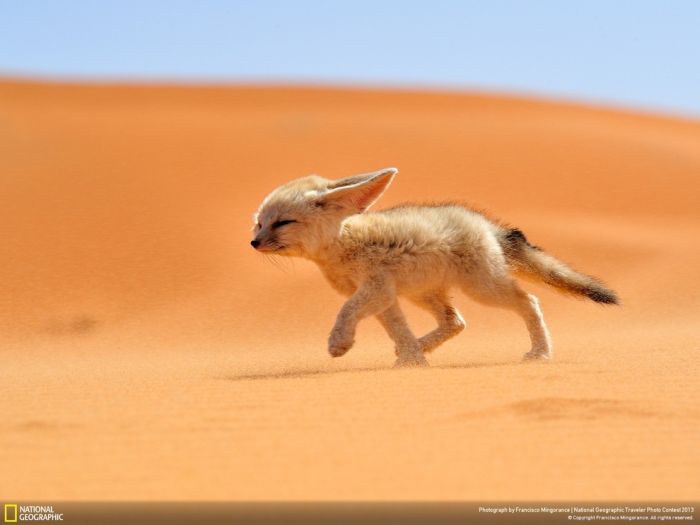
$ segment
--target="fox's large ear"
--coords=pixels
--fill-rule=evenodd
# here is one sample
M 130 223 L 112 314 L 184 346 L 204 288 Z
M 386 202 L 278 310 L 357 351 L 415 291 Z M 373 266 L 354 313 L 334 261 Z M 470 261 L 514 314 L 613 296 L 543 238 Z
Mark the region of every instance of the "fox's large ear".
M 321 195 L 321 201 L 326 202 L 332 202 L 357 212 L 362 212 L 369 208 L 383 193 L 392 181 L 399 169 L 389 167 L 370 173 L 352 176 L 332 182 L 328 187 L 327 191 Z

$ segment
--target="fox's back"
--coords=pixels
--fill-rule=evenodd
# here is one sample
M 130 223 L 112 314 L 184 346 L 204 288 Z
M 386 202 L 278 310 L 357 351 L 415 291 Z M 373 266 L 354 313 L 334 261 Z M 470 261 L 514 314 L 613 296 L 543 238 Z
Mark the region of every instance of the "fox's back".
M 423 252 L 443 251 L 453 253 L 465 245 L 479 245 L 492 237 L 497 227 L 481 214 L 459 205 L 448 204 L 436 205 L 403 205 L 375 212 L 370 212 L 349 217 L 343 224 L 342 237 L 349 248 L 358 249 L 366 248 L 372 250 L 383 249 L 417 255 Z
M 502 257 L 502 252 L 495 235 L 498 227 L 482 215 L 459 205 L 446 204 L 442 205 L 404 205 L 380 211 L 354 215 L 344 221 L 340 238 L 340 264 L 361 274 L 383 269 L 394 275 L 399 286 L 420 287 L 422 282 L 450 279 L 451 272 L 472 268 L 476 271 L 486 270 L 491 266 L 490 261 Z

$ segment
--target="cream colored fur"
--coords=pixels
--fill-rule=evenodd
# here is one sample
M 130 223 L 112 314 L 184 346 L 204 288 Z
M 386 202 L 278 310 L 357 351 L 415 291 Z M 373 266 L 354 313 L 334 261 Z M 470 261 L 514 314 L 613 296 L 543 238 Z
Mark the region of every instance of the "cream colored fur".
M 375 315 L 395 343 L 398 365 L 427 365 L 424 355 L 464 329 L 465 323 L 459 312 L 449 303 L 449 290 L 456 287 L 480 303 L 510 309 L 522 317 L 530 333 L 531 347 L 525 358 L 549 358 L 552 352 L 550 338 L 536 298 L 523 291 L 511 275 L 512 268 L 531 274 L 547 270 L 526 262 L 537 259 L 533 251 L 542 252 L 528 244 L 518 230 L 507 230 L 476 212 L 459 205 L 403 206 L 377 212 L 366 211 L 388 187 L 397 172 L 394 167 L 335 181 L 314 176 L 294 180 L 276 189 L 266 197 L 256 214 L 253 245 L 260 251 L 279 255 L 304 257 L 315 262 L 333 287 L 348 298 L 338 315 L 328 341 L 328 352 L 335 357 L 343 355 L 352 347 L 357 324 L 365 317 Z M 399 296 L 406 297 L 432 314 L 439 325 L 432 331 L 418 338 L 411 332 L 397 300 Z M 555 260 L 550 258 L 575 276 L 582 276 Z M 519 236 L 507 236 L 507 232 L 517 232 Z

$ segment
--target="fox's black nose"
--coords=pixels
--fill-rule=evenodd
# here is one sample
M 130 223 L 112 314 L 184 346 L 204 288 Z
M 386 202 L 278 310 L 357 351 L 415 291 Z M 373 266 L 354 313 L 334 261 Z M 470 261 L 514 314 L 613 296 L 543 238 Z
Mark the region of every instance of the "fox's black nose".
M 251 244 L 253 248 L 257 248 L 260 244 L 260 241 L 256 239 L 251 241 Z

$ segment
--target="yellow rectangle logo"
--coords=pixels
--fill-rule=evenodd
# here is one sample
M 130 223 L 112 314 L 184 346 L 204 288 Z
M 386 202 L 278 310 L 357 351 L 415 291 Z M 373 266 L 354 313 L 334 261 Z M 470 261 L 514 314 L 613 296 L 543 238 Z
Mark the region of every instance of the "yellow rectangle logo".
M 18 519 L 17 520 L 18 510 L 18 504 L 4 504 L 4 523 L 17 523 Z

